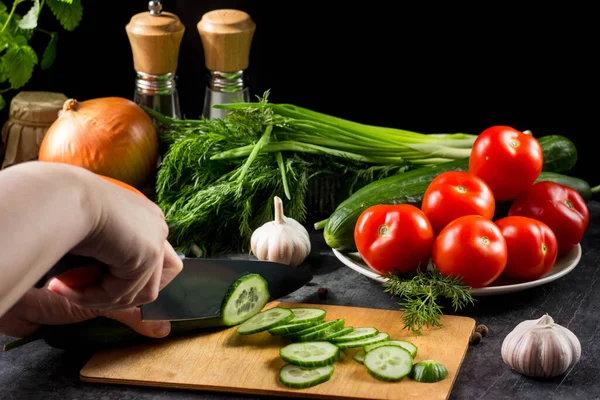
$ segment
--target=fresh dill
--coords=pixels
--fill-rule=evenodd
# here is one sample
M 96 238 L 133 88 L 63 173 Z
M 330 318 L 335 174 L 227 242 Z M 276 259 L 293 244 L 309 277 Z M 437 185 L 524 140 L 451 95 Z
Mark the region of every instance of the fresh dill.
M 402 319 L 404 324 L 403 329 L 409 329 L 414 335 L 421 335 L 423 327 L 441 327 L 440 317 L 443 313 L 443 307 L 438 304 L 439 298 L 446 298 L 450 300 L 455 312 L 469 305 L 474 305 L 474 299 L 470 292 L 470 287 L 463 284 L 460 278 L 442 275 L 440 271 L 434 268 L 426 271 L 419 270 L 412 276 L 406 277 L 388 274 L 387 279 L 383 284 L 384 292 L 392 294 L 392 296 L 401 298 L 399 305 L 404 311 Z

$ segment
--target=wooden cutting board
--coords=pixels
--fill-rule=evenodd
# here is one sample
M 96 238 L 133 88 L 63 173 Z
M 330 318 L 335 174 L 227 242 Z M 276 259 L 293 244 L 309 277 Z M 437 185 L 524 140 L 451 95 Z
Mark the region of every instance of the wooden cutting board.
M 80 371 L 81 381 L 92 382 L 241 393 L 265 396 L 269 395 L 327 399 L 396 399 L 400 398 L 437 399 L 447 399 L 467 350 L 469 339 L 475 326 L 475 319 L 456 316 L 441 316 L 442 328 L 424 329 L 421 336 L 414 336 L 406 330 L 402 330 L 401 311 L 314 304 L 271 302 L 264 309 L 276 306 L 289 307 L 318 307 L 327 310 L 326 320 L 344 318 L 347 326 L 361 327 L 372 326 L 390 334 L 393 339 L 404 339 L 412 342 L 419 348 L 414 362 L 426 359 L 434 359 L 444 364 L 449 373 L 445 380 L 435 383 L 421 383 L 404 377 L 400 382 L 390 383 L 379 381 L 369 375 L 365 367 L 352 359 L 355 350 L 346 350 L 335 364 L 334 374 L 329 381 L 308 389 L 292 389 L 279 384 L 278 371 L 285 364 L 279 356 L 279 349 L 290 343 L 289 339 L 271 336 L 268 332 L 245 336 L 237 334 L 234 327 L 216 332 L 206 332 L 190 337 L 170 338 L 157 343 L 101 351 L 95 354 Z

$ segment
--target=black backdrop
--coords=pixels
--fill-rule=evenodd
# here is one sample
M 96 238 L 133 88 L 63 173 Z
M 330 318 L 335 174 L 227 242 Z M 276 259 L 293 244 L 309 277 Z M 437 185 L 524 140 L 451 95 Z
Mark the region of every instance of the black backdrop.
M 596 152 L 592 140 L 597 130 L 598 90 L 597 33 L 592 10 L 556 2 L 556 9 L 546 5 L 509 7 L 507 3 L 459 5 L 455 3 L 372 1 L 341 2 L 327 1 L 210 0 L 163 0 L 163 9 L 178 14 L 186 27 L 179 58 L 178 83 L 182 112 L 188 117 L 198 117 L 201 112 L 205 79 L 202 45 L 196 27 L 203 13 L 218 8 L 237 8 L 249 13 L 257 25 L 251 51 L 249 72 L 251 92 L 256 96 L 271 88 L 270 101 L 292 103 L 355 121 L 428 133 L 447 132 L 479 133 L 490 125 L 505 124 L 522 130 L 529 129 L 537 136 L 559 134 L 571 138 L 578 147 L 579 161 L 572 174 L 586 179 L 593 185 L 600 184 L 598 169 L 593 161 Z M 132 97 L 134 76 L 130 46 L 124 28 L 133 14 L 147 10 L 147 0 L 83 0 L 84 16 L 81 25 L 73 32 L 60 31 L 58 58 L 51 71 L 37 71 L 25 89 L 59 91 L 81 100 L 105 96 Z M 49 29 L 58 28 L 46 9 L 39 26 Z

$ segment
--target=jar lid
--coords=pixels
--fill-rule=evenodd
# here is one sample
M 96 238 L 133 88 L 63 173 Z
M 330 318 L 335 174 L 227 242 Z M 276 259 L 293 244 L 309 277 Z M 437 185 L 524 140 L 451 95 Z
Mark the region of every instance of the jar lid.
M 10 119 L 15 120 L 37 123 L 47 124 L 51 124 L 58 118 L 58 114 L 67 98 L 64 94 L 55 92 L 35 91 L 21 91 L 11 100 L 10 109 Z

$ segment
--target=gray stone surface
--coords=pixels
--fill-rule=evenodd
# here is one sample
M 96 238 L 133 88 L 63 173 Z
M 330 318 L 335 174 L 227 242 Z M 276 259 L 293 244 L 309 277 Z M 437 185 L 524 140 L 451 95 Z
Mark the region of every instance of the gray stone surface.
M 523 400 L 556 399 L 600 399 L 600 290 L 598 266 L 600 261 L 600 202 L 592 200 L 589 204 L 591 215 L 590 225 L 582 242 L 583 256 L 577 268 L 559 280 L 518 293 L 478 298 L 475 306 L 464 310 L 458 314 L 472 317 L 489 327 L 490 333 L 477 346 L 470 346 L 449 399 L 519 399 Z M 0 353 L 0 399 L 84 400 L 88 399 L 113 400 L 255 399 L 260 397 L 221 393 L 81 383 L 78 377 L 79 371 L 92 354 L 57 350 L 38 342 L 4 353 Z M 525 377 L 511 371 L 503 362 L 500 355 L 502 340 L 514 326 L 522 320 L 538 318 L 545 313 L 550 314 L 556 322 L 569 328 L 579 337 L 582 345 L 582 356 L 579 364 L 563 376 L 548 380 L 538 380 Z M 303 267 L 314 275 L 313 281 L 283 300 L 320 304 L 326 302 L 316 298 L 317 289 L 323 285 L 329 288 L 328 304 L 370 307 L 385 309 L 398 309 L 397 302 L 382 291 L 378 283 L 374 282 L 346 267 L 334 257 L 324 244 L 321 235 L 315 234 L 313 238 L 314 248 Z M 11 339 L 0 335 L 0 345 Z

